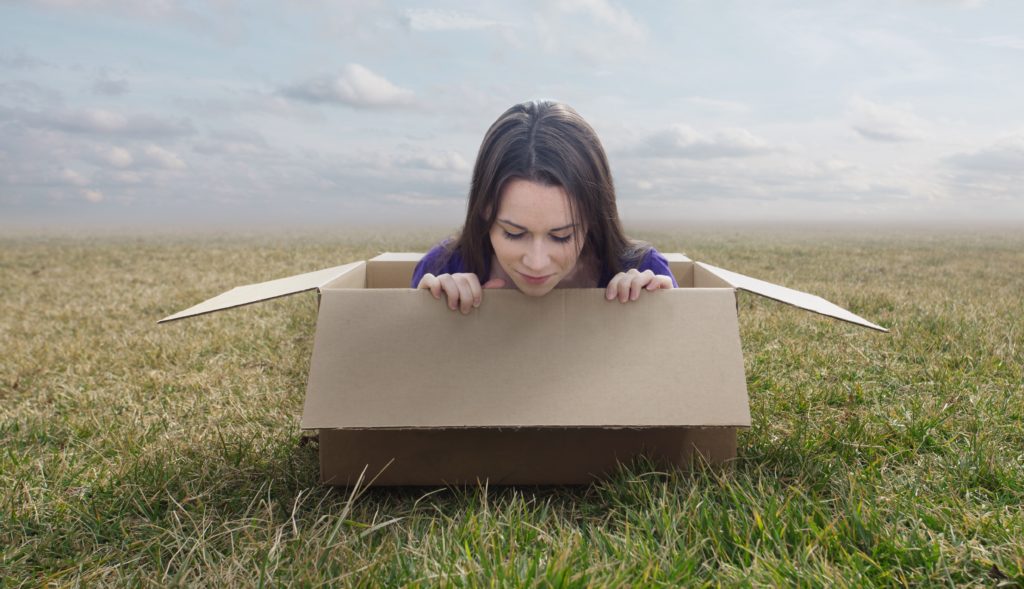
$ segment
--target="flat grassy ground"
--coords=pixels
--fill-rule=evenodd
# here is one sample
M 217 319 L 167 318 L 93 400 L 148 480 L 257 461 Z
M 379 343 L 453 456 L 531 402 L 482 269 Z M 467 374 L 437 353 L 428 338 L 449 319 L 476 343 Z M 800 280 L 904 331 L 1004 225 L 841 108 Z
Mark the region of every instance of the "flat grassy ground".
M 1024 585 L 1024 234 L 955 232 L 778 234 L 735 231 L 643 235 L 664 251 L 683 251 L 700 260 L 821 295 L 893 330 L 882 335 L 740 294 L 740 319 L 754 427 L 741 433 L 739 455 L 732 468 L 664 473 L 634 463 L 607 482 L 581 488 L 427 488 L 371 490 L 356 495 L 317 485 L 316 444 L 302 444 L 298 427 L 315 319 L 315 295 L 307 294 L 159 327 L 155 320 L 234 286 L 369 257 L 381 251 L 424 250 L 438 237 L 301 239 L 284 237 L 0 238 L 0 586 L 226 584 L 467 585 L 973 585 Z

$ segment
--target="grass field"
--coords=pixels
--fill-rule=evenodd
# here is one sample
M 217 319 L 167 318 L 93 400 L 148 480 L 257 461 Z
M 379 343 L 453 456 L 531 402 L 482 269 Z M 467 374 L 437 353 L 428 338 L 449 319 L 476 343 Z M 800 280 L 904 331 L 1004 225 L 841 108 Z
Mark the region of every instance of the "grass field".
M 891 329 L 887 336 L 740 294 L 740 319 L 754 427 L 740 434 L 739 458 L 727 469 L 656 473 L 642 464 L 631 465 L 606 482 L 579 488 L 441 488 L 373 489 L 355 494 L 317 485 L 316 444 L 302 444 L 298 427 L 316 312 L 314 295 L 307 294 L 159 327 L 154 321 L 233 286 L 368 257 L 382 251 L 424 250 L 438 235 L 401 238 L 25 237 L 0 238 L 0 586 L 77 585 L 319 585 L 588 586 L 593 585 L 1022 586 L 1024 577 L 1024 234 L 955 232 L 778 234 L 735 230 L 684 234 L 642 234 L 664 251 L 683 251 L 700 260 L 821 295 Z

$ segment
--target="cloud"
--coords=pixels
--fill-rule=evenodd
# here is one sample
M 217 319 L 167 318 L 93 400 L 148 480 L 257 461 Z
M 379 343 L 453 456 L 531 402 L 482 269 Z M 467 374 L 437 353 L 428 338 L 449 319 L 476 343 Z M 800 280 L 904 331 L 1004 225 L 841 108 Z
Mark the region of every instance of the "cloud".
M 87 201 L 91 203 L 98 203 L 103 201 L 105 197 L 101 191 L 93 189 L 83 189 L 81 192 L 83 198 Z
M 971 9 L 980 7 L 987 3 L 987 0 L 941 0 L 944 2 L 962 8 Z
M 127 80 L 120 78 L 113 78 L 107 70 L 102 70 L 95 78 L 93 84 L 93 91 L 98 94 L 109 96 L 117 96 L 125 94 L 129 91 L 129 86 Z
M 222 42 L 236 44 L 247 36 L 254 14 L 245 3 L 234 0 L 217 0 L 197 3 L 193 0 L 152 0 L 148 1 L 128 0 L 22 0 L 26 3 L 45 10 L 85 14 L 88 18 L 97 17 L 105 20 L 132 20 L 163 27 L 170 26 L 181 27 L 190 32 L 211 36 Z M 344 2 L 344 8 L 350 8 L 352 2 Z
M 734 158 L 764 155 L 779 150 L 763 139 L 742 128 L 723 129 L 710 135 L 703 134 L 688 126 L 677 124 L 648 136 L 639 145 L 627 150 L 627 154 L 645 157 L 690 159 L 701 160 L 723 158 Z
M 978 150 L 956 154 L 945 158 L 944 163 L 956 170 L 980 174 L 989 174 L 1013 177 L 1024 181 L 1024 133 L 1017 133 L 1000 139 Z
M 696 96 L 686 98 L 687 102 L 703 109 L 729 115 L 745 114 L 750 112 L 750 107 L 742 102 L 718 99 Z
M 103 168 L 111 168 L 119 170 L 133 170 L 137 171 L 146 169 L 165 170 L 185 170 L 187 166 L 183 159 L 175 152 L 155 144 L 150 143 L 142 146 L 136 146 L 134 150 L 121 146 L 98 145 L 94 147 L 94 157 L 83 154 L 82 159 Z
M 596 22 L 607 27 L 625 37 L 639 40 L 645 37 L 646 33 L 644 29 L 628 10 L 612 3 L 607 0 L 556 0 L 548 3 L 550 7 L 559 12 L 573 16 L 584 15 Z
M 1024 37 L 1011 36 L 1007 35 L 999 35 L 995 36 L 989 36 L 971 40 L 974 43 L 984 45 L 991 47 L 1018 50 L 1024 50 Z
M 193 134 L 194 128 L 189 120 L 181 118 L 173 119 L 147 114 L 126 114 L 104 109 L 29 111 L 13 109 L 14 116 L 28 126 L 48 128 L 70 133 L 138 137 L 165 137 Z
M 32 55 L 27 53 L 21 49 L 16 49 L 12 51 L 5 51 L 0 54 L 0 67 L 18 70 L 32 70 L 51 65 L 47 62 Z
M 517 31 L 503 36 L 504 40 L 520 50 L 533 50 L 537 46 L 546 53 L 557 55 L 568 52 L 590 65 L 602 66 L 608 63 L 626 61 L 643 51 L 648 38 L 648 31 L 627 9 L 607 0 L 557 0 L 538 3 L 540 7 L 535 14 L 528 33 Z
M 844 54 L 844 67 L 857 62 L 870 68 L 879 83 L 889 81 L 907 84 L 913 81 L 923 81 L 939 79 L 950 75 L 951 67 L 950 61 L 930 46 L 925 44 L 919 36 L 908 35 L 907 32 L 883 28 L 854 30 L 846 35 L 852 43 Z
M 186 168 L 186 164 L 176 153 L 156 145 L 151 144 L 144 147 L 142 153 L 142 161 L 152 166 L 168 170 L 182 170 Z
M 204 96 L 177 96 L 171 99 L 173 104 L 177 107 L 201 120 L 214 120 L 219 122 L 246 117 L 252 115 L 263 117 L 267 115 L 300 121 L 305 124 L 319 125 L 328 119 L 321 110 L 307 108 L 305 104 L 291 99 L 278 90 L 241 89 L 229 96 L 210 97 Z
M 401 13 L 399 20 L 407 29 L 418 32 L 461 31 L 485 29 L 499 25 L 498 21 L 480 18 L 466 13 L 448 10 L 430 9 L 407 9 Z
M 173 0 L 162 0 L 151 2 L 135 2 L 131 0 L 33 0 L 28 3 L 50 8 L 73 10 L 105 10 L 121 12 L 136 15 L 143 15 L 156 18 L 160 18 L 181 13 L 185 10 L 185 2 Z
M 193 150 L 204 155 L 225 155 L 233 157 L 277 157 L 276 151 L 272 150 L 264 137 L 258 132 L 248 129 L 216 130 L 202 140 L 193 145 Z
M 207 27 L 214 22 L 221 19 L 211 18 L 196 10 L 196 5 L 186 0 L 158 0 L 141 2 L 133 0 L 28 0 L 30 4 L 53 10 L 78 11 L 92 13 L 104 13 L 122 18 L 132 18 L 160 22 L 179 22 Z M 231 2 L 211 2 L 198 4 L 207 10 L 215 10 L 222 14 L 232 9 Z
M 849 102 L 848 113 L 853 129 L 864 138 L 873 141 L 893 143 L 920 140 L 926 136 L 927 123 L 906 106 L 885 105 L 867 100 L 860 97 L 854 97 Z
M 89 184 L 89 180 L 74 170 L 66 168 L 60 172 L 59 177 L 68 184 L 81 187 L 87 186 Z
M 317 77 L 285 88 L 281 91 L 285 96 L 310 103 L 333 104 L 341 104 L 357 108 L 399 108 L 413 106 L 415 94 L 410 90 L 399 87 L 390 81 L 359 64 L 350 64 L 345 67 L 340 75 L 331 77 Z
M 415 192 L 408 192 L 406 193 L 397 193 L 387 194 L 381 197 L 383 201 L 402 205 L 406 205 L 418 207 L 437 207 L 455 210 L 459 210 L 465 206 L 465 198 L 448 198 Z
M 110 165 L 117 168 L 125 168 L 131 166 L 134 162 L 134 158 L 128 150 L 121 147 L 110 147 L 104 154 L 104 160 Z
M 0 99 L 4 98 L 9 99 L 10 103 L 24 106 L 43 107 L 51 107 L 62 103 L 64 99 L 62 93 L 54 89 L 26 80 L 0 82 Z
M 430 170 L 441 171 L 467 172 L 470 170 L 470 166 L 466 159 L 456 152 L 442 152 L 440 153 L 430 153 L 407 156 L 397 158 L 395 162 L 397 166 Z
M 927 205 L 942 188 L 928 175 L 917 170 L 888 168 L 881 169 L 834 157 L 819 158 L 793 150 L 782 150 L 762 157 L 737 159 L 702 159 L 630 158 L 618 161 L 616 175 L 620 204 L 625 210 L 633 209 L 653 219 L 682 215 L 696 217 L 726 214 L 735 218 L 772 216 L 785 218 L 821 215 L 834 218 L 839 211 L 904 209 Z

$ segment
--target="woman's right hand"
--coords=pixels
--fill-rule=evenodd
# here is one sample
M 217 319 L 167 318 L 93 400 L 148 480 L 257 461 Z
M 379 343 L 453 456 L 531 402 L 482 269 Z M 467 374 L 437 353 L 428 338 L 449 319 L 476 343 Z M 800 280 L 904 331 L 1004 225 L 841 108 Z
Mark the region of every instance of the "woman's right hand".
M 493 278 L 481 286 L 478 277 L 473 273 L 442 274 L 438 276 L 427 273 L 421 279 L 417 287 L 419 289 L 429 289 L 434 298 L 440 300 L 442 291 L 447 295 L 448 307 L 452 310 L 459 310 L 464 314 L 468 314 L 482 303 L 482 289 L 501 288 L 505 287 L 505 281 L 500 278 Z

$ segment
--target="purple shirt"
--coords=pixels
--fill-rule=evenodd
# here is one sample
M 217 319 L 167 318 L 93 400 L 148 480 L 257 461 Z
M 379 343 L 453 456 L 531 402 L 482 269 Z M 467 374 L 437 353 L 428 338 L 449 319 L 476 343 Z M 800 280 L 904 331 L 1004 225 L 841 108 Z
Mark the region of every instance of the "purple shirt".
M 469 272 L 459 252 L 452 252 L 449 257 L 447 249 L 448 240 L 433 247 L 421 260 L 416 266 L 411 283 L 411 288 L 416 288 L 424 275 L 430 273 L 435 275 L 460 273 Z M 672 280 L 673 287 L 679 286 L 670 269 L 666 258 L 651 246 L 649 251 L 643 256 L 638 264 L 631 264 L 625 261 L 621 265 L 624 271 L 634 268 L 641 272 L 651 270 L 654 274 L 669 276 Z M 605 288 L 613 277 L 607 266 L 603 265 L 598 288 Z M 488 277 L 483 277 L 482 282 L 486 281 Z

